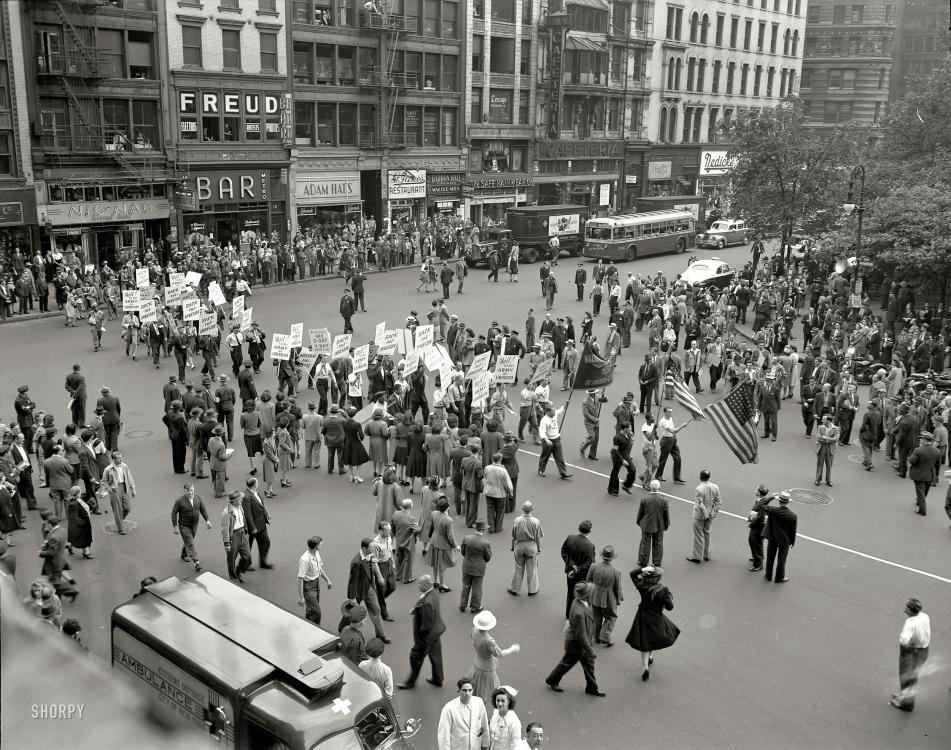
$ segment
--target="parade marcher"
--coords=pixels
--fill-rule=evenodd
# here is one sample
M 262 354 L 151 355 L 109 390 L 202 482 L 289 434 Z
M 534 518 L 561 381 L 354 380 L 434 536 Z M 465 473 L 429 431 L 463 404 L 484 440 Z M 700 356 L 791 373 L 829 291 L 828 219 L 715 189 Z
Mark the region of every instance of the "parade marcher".
M 194 483 L 186 483 L 184 487 L 184 494 L 175 500 L 171 513 L 171 518 L 173 534 L 180 535 L 182 540 L 182 545 L 180 556 L 183 561 L 192 562 L 196 572 L 201 571 L 201 564 L 195 546 L 195 538 L 199 525 L 199 518 L 204 518 L 207 528 L 211 529 L 212 525 L 202 498 L 195 493 Z
M 464 677 L 457 681 L 458 696 L 449 702 L 442 708 L 437 730 L 437 750 L 488 750 L 490 738 L 487 710 L 482 698 L 474 695 L 474 687 L 470 678 Z
M 570 609 L 564 642 L 564 652 L 562 658 L 545 680 L 548 687 L 557 692 L 563 692 L 560 682 L 564 675 L 578 663 L 581 662 L 586 684 L 585 694 L 602 697 L 607 694 L 599 688 L 595 674 L 595 664 L 596 654 L 594 650 L 595 632 L 594 616 L 588 599 L 593 588 L 592 584 L 582 581 L 576 584 L 574 592 L 574 600 Z
M 771 371 L 764 376 L 764 381 L 756 389 L 756 407 L 762 415 L 763 427 L 763 438 L 771 437 L 772 442 L 778 438 L 778 413 L 781 408 L 782 396 L 782 387 L 776 384 L 775 377 Z
M 407 678 L 396 686 L 401 689 L 410 689 L 414 687 L 424 661 L 428 656 L 431 666 L 431 677 L 426 681 L 440 688 L 444 680 L 441 645 L 441 637 L 445 630 L 445 625 L 441 617 L 438 593 L 434 588 L 432 577 L 428 574 L 420 577 L 417 583 L 420 595 L 412 609 L 413 645 L 409 655 L 410 673 Z M 465 681 L 469 686 L 469 694 L 471 697 L 471 682 Z
M 545 410 L 545 416 L 539 421 L 539 433 L 542 443 L 542 449 L 538 465 L 538 475 L 544 477 L 549 458 L 553 456 L 560 475 L 562 479 L 567 479 L 574 475 L 568 473 L 564 460 L 560 430 L 558 421 L 563 413 L 566 406 L 556 409 L 550 404 Z
M 643 567 L 638 566 L 631 571 L 630 576 L 641 598 L 632 626 L 625 640 L 632 648 L 640 652 L 642 667 L 641 679 L 646 682 L 650 676 L 650 667 L 653 662 L 653 652 L 666 648 L 674 644 L 679 636 L 679 628 L 667 618 L 663 611 L 674 609 L 672 595 L 668 588 L 660 582 L 663 572 L 661 568 L 651 566 Z
M 620 572 L 611 564 L 616 555 L 613 545 L 606 545 L 601 552 L 601 562 L 591 565 L 585 579 L 593 586 L 589 600 L 594 614 L 594 641 L 608 647 L 613 646 L 612 633 L 617 620 L 617 607 L 623 599 Z
M 307 541 L 307 549 L 299 558 L 297 579 L 298 587 L 298 606 L 305 606 L 305 618 L 319 626 L 322 618 L 320 603 L 320 578 L 326 582 L 328 590 L 334 587 L 325 571 L 319 551 L 319 546 L 323 539 L 319 536 L 312 536 Z
M 663 540 L 664 534 L 669 528 L 669 505 L 667 500 L 660 492 L 660 483 L 656 479 L 649 482 L 650 493 L 641 499 L 636 518 L 636 524 L 641 528 L 641 540 L 638 554 L 637 563 L 640 567 L 644 567 L 650 563 L 658 567 L 662 564 L 663 554 Z
M 681 457 L 679 448 L 677 444 L 677 433 L 690 423 L 686 422 L 678 427 L 674 423 L 672 416 L 672 408 L 664 407 L 662 416 L 657 423 L 657 434 L 660 440 L 660 454 L 655 478 L 662 482 L 666 481 L 663 476 L 668 456 L 673 457 L 674 482 L 678 484 L 685 484 L 681 476 Z
M 709 481 L 711 474 L 709 470 L 704 469 L 700 473 L 700 483 L 696 489 L 696 496 L 693 512 L 693 555 L 686 558 L 690 562 L 699 564 L 703 561 L 710 561 L 711 543 L 710 532 L 713 521 L 718 514 L 721 506 L 719 486 Z
M 511 547 L 514 559 L 514 569 L 511 584 L 507 589 L 508 593 L 514 596 L 518 596 L 522 587 L 523 580 L 527 577 L 528 596 L 535 596 L 539 590 L 539 579 L 537 565 L 537 559 L 541 552 L 540 543 L 543 536 L 543 528 L 539 519 L 533 515 L 533 504 L 527 500 L 522 506 L 522 515 L 516 517 L 513 523 Z
M 790 579 L 785 574 L 786 559 L 790 548 L 795 545 L 797 526 L 797 515 L 789 509 L 790 496 L 788 492 L 784 491 L 776 495 L 770 497 L 760 504 L 759 509 L 767 517 L 764 528 L 763 534 L 767 541 L 766 565 L 765 578 L 769 581 L 773 580 L 773 566 L 775 560 L 775 582 L 786 582 Z M 768 507 L 773 497 L 778 498 L 779 507 Z
M 245 572 L 254 570 L 250 553 L 245 515 L 242 506 L 243 493 L 239 491 L 233 491 L 228 495 L 229 503 L 221 513 L 221 531 L 226 557 L 229 579 L 244 583 L 242 576 Z
M 914 710 L 919 674 L 928 658 L 931 638 L 930 617 L 922 611 L 923 607 L 918 599 L 912 598 L 906 603 L 904 611 L 907 617 L 900 633 L 899 673 L 900 691 L 891 697 L 890 704 L 895 707 L 908 712 Z
M 597 389 L 589 389 L 585 400 L 582 404 L 582 413 L 583 421 L 586 432 L 586 438 L 581 444 L 579 450 L 582 458 L 586 457 L 593 460 L 597 460 L 597 450 L 599 442 L 599 424 L 601 405 L 609 401 L 602 391 L 599 399 Z
M 753 572 L 762 570 L 764 561 L 763 542 L 763 532 L 767 514 L 763 512 L 763 506 L 771 500 L 770 490 L 761 483 L 757 488 L 752 509 L 749 513 L 747 520 L 749 529 L 748 540 L 751 554 L 750 561 L 752 565 L 749 570 Z

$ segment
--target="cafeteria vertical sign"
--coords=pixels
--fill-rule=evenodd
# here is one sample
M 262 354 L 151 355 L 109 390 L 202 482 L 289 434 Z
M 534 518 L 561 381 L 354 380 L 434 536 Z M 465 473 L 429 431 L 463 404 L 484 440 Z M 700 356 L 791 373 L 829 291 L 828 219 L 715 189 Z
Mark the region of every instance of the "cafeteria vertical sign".
M 404 199 L 417 199 L 426 197 L 427 171 L 423 169 L 410 169 L 402 168 L 388 170 L 387 180 L 388 190 L 388 196 L 389 200 Z
M 549 29 L 550 41 L 550 49 L 549 84 L 547 96 L 548 112 L 547 135 L 549 140 L 557 140 L 560 136 L 560 124 L 562 104 L 562 85 L 563 59 L 566 34 L 567 29 L 570 25 L 570 17 L 562 8 L 551 8 L 549 13 L 545 18 L 545 25 Z

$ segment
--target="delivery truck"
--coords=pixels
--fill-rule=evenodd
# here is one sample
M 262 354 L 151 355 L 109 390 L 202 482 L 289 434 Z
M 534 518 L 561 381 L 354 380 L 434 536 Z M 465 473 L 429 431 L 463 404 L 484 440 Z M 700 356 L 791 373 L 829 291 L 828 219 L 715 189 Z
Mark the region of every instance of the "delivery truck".
M 508 260 L 508 253 L 513 243 L 518 243 L 520 250 L 520 261 L 529 265 L 537 260 L 557 260 L 561 253 L 567 253 L 573 257 L 580 255 L 584 245 L 584 228 L 589 212 L 586 206 L 564 204 L 560 205 L 528 206 L 511 208 L 506 211 L 506 227 L 489 227 L 482 235 L 479 242 L 473 245 L 466 257 L 467 264 L 471 267 L 484 263 L 492 249 L 498 251 L 500 267 L 504 267 Z M 553 252 L 552 237 L 558 237 L 558 253 Z
M 134 599 L 114 609 L 111 620 L 113 671 L 127 675 L 136 687 L 152 697 L 160 712 L 205 737 L 209 748 L 252 750 L 414 750 L 408 739 L 419 730 L 419 722 L 410 719 L 401 727 L 393 707 L 380 688 L 355 665 L 337 654 L 338 637 L 208 571 L 188 580 L 172 577 L 145 587 Z

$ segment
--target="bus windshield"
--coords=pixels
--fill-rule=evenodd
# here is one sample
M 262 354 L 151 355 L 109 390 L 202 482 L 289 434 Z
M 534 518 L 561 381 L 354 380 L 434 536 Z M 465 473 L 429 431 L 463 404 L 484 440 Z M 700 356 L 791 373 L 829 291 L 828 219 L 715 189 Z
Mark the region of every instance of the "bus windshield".
M 589 239 L 600 240 L 611 240 L 612 228 L 608 227 L 593 225 L 590 221 L 587 226 L 587 235 Z

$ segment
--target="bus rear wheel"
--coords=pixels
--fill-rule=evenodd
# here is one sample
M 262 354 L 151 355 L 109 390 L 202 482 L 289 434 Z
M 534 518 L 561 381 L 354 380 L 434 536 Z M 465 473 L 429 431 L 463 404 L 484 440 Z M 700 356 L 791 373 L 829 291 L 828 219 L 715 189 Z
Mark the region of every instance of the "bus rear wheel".
M 536 262 L 538 255 L 536 248 L 532 247 L 527 247 L 521 251 L 521 262 L 528 264 Z
M 682 237 L 678 239 L 677 246 L 677 253 L 684 253 L 687 248 L 687 244 L 685 239 Z
M 624 257 L 625 261 L 631 261 L 635 260 L 636 256 L 636 249 L 633 245 L 627 248 Z

